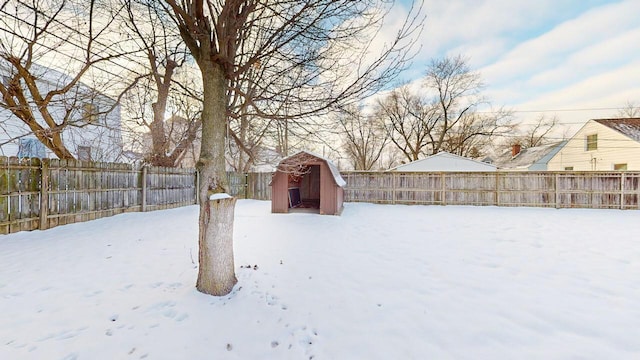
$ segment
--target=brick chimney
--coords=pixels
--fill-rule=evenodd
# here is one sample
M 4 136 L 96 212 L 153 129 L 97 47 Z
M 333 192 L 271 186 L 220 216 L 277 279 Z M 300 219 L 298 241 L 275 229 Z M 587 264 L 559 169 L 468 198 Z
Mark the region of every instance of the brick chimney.
M 521 149 L 521 145 L 519 144 L 516 144 L 512 145 L 512 157 L 514 157 L 520 153 Z

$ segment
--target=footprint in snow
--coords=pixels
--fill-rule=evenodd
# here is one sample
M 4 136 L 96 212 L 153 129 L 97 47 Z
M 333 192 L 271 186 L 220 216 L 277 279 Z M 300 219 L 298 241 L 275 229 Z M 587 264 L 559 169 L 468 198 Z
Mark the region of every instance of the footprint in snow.
M 266 294 L 266 301 L 268 305 L 272 306 L 277 304 L 277 297 L 269 294 Z

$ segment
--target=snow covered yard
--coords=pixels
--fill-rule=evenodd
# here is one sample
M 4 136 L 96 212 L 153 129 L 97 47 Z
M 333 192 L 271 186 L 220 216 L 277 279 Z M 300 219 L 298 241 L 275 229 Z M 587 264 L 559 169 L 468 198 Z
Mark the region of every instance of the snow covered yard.
M 238 284 L 231 295 L 219 299 L 198 293 L 194 287 L 197 274 L 197 207 L 129 214 L 47 230 L 0 236 L 0 359 L 470 359 L 640 359 L 640 212 L 627 211 L 476 207 L 407 206 L 347 204 L 342 217 L 301 214 L 271 215 L 269 202 L 241 200 L 236 207 L 235 249 Z

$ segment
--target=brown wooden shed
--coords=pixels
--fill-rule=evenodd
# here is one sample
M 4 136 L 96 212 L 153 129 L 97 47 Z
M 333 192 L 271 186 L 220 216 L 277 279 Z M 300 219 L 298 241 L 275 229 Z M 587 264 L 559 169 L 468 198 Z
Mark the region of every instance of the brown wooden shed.
M 286 213 L 293 209 L 302 209 L 327 215 L 340 215 L 343 208 L 344 190 L 346 183 L 335 166 L 327 159 L 306 151 L 302 151 L 282 160 L 278 165 L 272 179 L 272 213 Z

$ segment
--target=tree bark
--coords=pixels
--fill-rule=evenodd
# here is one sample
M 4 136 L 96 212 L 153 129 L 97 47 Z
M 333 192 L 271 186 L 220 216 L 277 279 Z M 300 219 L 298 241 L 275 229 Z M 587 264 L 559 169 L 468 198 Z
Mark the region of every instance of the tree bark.
M 234 210 L 236 199 L 230 198 L 200 201 L 207 204 L 208 213 L 204 213 L 207 217 L 204 224 L 201 223 L 201 234 L 199 248 L 199 270 L 196 288 L 201 292 L 212 295 L 219 296 L 228 294 L 237 282 L 235 271 L 233 252 L 233 232 Z
M 237 282 L 235 271 L 233 253 L 233 218 L 235 199 L 209 200 L 211 194 L 229 192 L 225 168 L 225 137 L 227 120 L 226 103 L 226 83 L 222 67 L 208 59 L 200 59 L 200 64 L 203 80 L 204 99 L 202 117 L 202 143 L 199 160 L 197 165 L 201 178 L 199 193 L 200 197 L 199 236 L 199 271 L 197 283 L 197 289 L 204 293 L 219 296 L 228 294 Z

